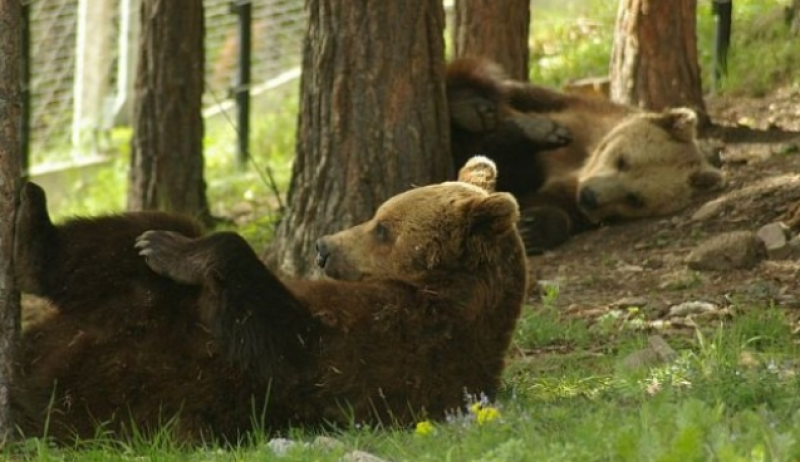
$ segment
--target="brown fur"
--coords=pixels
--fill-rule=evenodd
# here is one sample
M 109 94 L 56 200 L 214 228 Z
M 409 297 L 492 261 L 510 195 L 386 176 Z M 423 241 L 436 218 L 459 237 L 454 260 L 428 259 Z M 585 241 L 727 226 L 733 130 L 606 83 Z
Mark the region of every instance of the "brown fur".
M 465 405 L 465 395 L 494 394 L 499 386 L 504 357 L 527 289 L 524 252 L 517 229 L 518 209 L 512 195 L 486 191 L 488 161 L 478 159 L 462 171 L 462 180 L 413 189 L 388 200 L 367 223 L 320 239 L 318 261 L 329 279 L 314 281 L 281 281 L 271 274 L 241 237 L 230 232 L 201 236 L 193 222 L 165 214 L 137 213 L 91 219 L 75 219 L 56 227 L 50 223 L 41 189 L 30 183 L 23 190 L 18 225 L 17 265 L 22 288 L 51 300 L 59 312 L 25 330 L 13 406 L 25 435 L 42 435 L 49 419 L 49 434 L 63 440 L 73 436 L 126 435 L 133 426 L 147 434 L 168 421 L 182 439 L 212 438 L 235 441 L 257 424 L 272 433 L 293 426 L 360 423 L 408 425 L 421 418 L 439 419 Z
M 505 84 L 506 78 L 499 67 L 487 61 L 462 57 L 448 65 L 446 82 L 451 124 L 451 148 L 455 167 L 462 166 L 471 156 L 482 155 L 490 157 L 496 164 L 501 174 L 498 179 L 498 189 L 522 197 L 535 191 L 544 180 L 543 176 L 537 177 L 535 172 L 544 172 L 545 160 L 536 153 L 566 145 L 571 141 L 571 134 L 564 126 L 547 117 L 530 114 L 517 110 L 512 104 L 510 92 Z
M 469 142 L 489 149 L 482 153 L 491 158 L 499 158 L 498 190 L 510 192 L 516 196 L 522 208 L 522 233 L 528 252 L 535 253 L 562 243 L 571 234 L 610 219 L 655 216 L 673 213 L 688 205 L 693 192 L 720 186 L 724 178 L 704 157 L 696 143 L 696 117 L 690 109 L 670 109 L 660 113 L 651 113 L 601 99 L 559 92 L 531 84 L 506 79 L 492 62 L 477 59 L 455 60 L 448 68 L 448 73 L 457 75 L 458 92 L 450 92 L 450 105 L 460 108 L 458 113 L 469 112 L 461 106 L 472 104 L 487 112 L 486 105 L 498 107 L 499 119 L 531 117 L 536 121 L 547 118 L 571 133 L 571 142 L 561 147 L 535 147 L 520 136 L 500 133 L 507 138 L 501 142 L 475 134 Z M 453 152 L 456 159 L 466 156 L 460 131 L 454 130 Z M 455 125 L 461 124 L 460 118 L 450 115 Z M 504 181 L 503 174 L 513 172 L 511 178 Z M 475 91 L 470 93 L 470 81 Z

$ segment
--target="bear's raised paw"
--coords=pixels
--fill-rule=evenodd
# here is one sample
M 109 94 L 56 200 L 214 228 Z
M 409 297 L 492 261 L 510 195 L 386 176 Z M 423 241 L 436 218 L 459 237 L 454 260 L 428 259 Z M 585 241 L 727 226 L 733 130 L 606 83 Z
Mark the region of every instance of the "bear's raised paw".
M 195 239 L 188 238 L 177 232 L 167 231 L 150 230 L 145 232 L 136 239 L 135 248 L 139 249 L 139 255 L 143 256 L 147 265 L 155 272 L 180 283 L 195 285 L 200 284 L 202 280 L 202 259 L 194 250 Z

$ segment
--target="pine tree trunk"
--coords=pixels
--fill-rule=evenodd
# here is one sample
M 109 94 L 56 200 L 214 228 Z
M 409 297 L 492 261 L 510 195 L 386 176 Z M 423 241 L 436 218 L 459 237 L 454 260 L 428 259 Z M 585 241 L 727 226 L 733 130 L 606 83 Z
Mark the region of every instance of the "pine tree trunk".
M 696 26 L 696 14 L 697 0 L 621 0 L 616 25 L 616 31 L 611 63 L 611 100 L 654 110 L 660 110 L 670 107 L 690 107 L 698 111 L 701 121 L 707 121 L 702 93 L 702 88 L 697 53 Z
M 301 99 L 296 154 L 288 198 L 288 210 L 277 231 L 275 241 L 267 256 L 268 263 L 289 275 L 308 276 L 314 272 L 315 245 L 317 238 L 367 220 L 384 200 L 414 186 L 443 180 L 452 176 L 452 162 L 449 151 L 449 124 L 444 89 L 443 34 L 444 16 L 441 0 L 386 0 L 379 2 L 365 2 L 330 0 L 307 0 L 309 23 L 305 40 L 301 84 Z
M 19 0 L 2 0 L 0 4 L 0 272 L 0 446 L 13 435 L 14 424 L 10 406 L 10 386 L 13 380 L 13 368 L 20 328 L 20 300 L 14 277 L 13 256 L 17 199 L 21 181 L 21 150 L 19 134 L 22 119 L 21 64 L 21 31 L 22 10 Z
M 205 220 L 209 215 L 204 183 L 202 150 L 203 126 L 201 112 L 204 60 L 204 17 L 202 0 L 143 0 L 141 11 L 141 34 L 134 106 L 134 135 L 132 145 L 128 210 L 157 209 L 188 214 Z
M 455 0 L 455 23 L 453 29 L 453 42 L 456 57 L 474 56 L 488 58 L 500 64 L 509 76 L 514 79 L 527 81 L 529 77 L 529 54 L 530 4 L 529 0 Z

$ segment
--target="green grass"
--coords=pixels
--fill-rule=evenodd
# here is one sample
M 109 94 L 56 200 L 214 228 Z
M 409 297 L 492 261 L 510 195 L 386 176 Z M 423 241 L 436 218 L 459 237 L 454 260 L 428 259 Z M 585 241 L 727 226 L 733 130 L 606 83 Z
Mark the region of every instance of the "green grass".
M 564 4 L 544 5 L 532 10 L 530 79 L 537 83 L 559 87 L 573 80 L 588 77 L 604 76 L 608 74 L 618 3 L 600 0 L 584 0 Z M 800 65 L 800 38 L 790 36 L 788 28 L 783 19 L 783 8 L 788 4 L 788 0 L 736 0 L 734 4 L 732 34 L 728 63 L 728 74 L 721 84 L 720 93 L 760 96 L 783 84 L 800 84 L 800 77 L 795 71 Z M 697 21 L 698 52 L 704 88 L 708 91 L 712 82 L 711 77 L 714 30 L 714 17 L 711 13 L 711 1 L 699 1 Z M 759 67 L 754 72 L 753 63 Z
M 698 333 L 673 363 L 638 371 L 627 371 L 615 366 L 633 349 L 642 345 L 642 333 L 627 327 L 608 336 L 596 331 L 594 341 L 605 347 L 564 352 L 546 352 L 512 360 L 501 395 L 491 406 L 499 413 L 496 418 L 480 423 L 474 414 L 454 416 L 448 422 L 436 423 L 426 432 L 356 428 L 326 434 L 340 444 L 331 450 L 312 443 L 319 434 L 298 431 L 288 436 L 297 444 L 283 457 L 274 455 L 265 436 L 257 434 L 246 444 L 223 448 L 215 445 L 197 448 L 182 447 L 170 439 L 168 430 L 152 440 L 81 442 L 73 447 L 57 448 L 40 439 L 30 439 L 4 447 L 1 454 L 10 460 L 55 461 L 87 460 L 154 461 L 308 461 L 338 461 L 345 452 L 362 449 L 391 461 L 735 461 L 787 461 L 800 459 L 800 382 L 795 338 L 781 310 L 757 307 L 744 310 L 729 325 Z M 574 338 L 574 323 L 551 320 L 549 338 Z M 522 325 L 531 319 L 542 319 L 537 307 L 526 310 Z M 515 338 L 515 344 L 528 341 L 522 328 Z M 673 345 L 688 343 L 684 340 L 672 340 Z M 562 363 L 569 367 L 552 367 Z

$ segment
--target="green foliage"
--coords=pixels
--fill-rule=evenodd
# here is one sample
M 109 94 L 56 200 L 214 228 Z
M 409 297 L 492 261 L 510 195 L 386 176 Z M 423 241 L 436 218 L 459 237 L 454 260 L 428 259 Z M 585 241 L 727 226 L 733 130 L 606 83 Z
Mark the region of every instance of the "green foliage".
M 532 16 L 530 46 L 530 78 L 532 82 L 549 86 L 560 87 L 573 80 L 607 75 L 613 41 L 616 6 L 606 1 L 594 0 L 589 2 L 579 2 L 561 3 L 551 6 L 543 6 L 534 10 Z
M 341 445 L 328 450 L 312 443 L 318 435 L 301 429 L 287 436 L 296 443 L 279 458 L 264 435 L 256 435 L 245 444 L 188 448 L 176 443 L 167 429 L 151 439 L 137 438 L 127 442 L 104 440 L 80 442 L 71 447 L 58 448 L 39 438 L 4 446 L 0 455 L 12 460 L 55 461 L 77 460 L 242 461 L 339 461 L 346 452 L 359 449 L 393 461 L 637 461 L 742 461 L 799 460 L 800 448 L 800 381 L 796 373 L 798 364 L 794 339 L 782 312 L 775 309 L 753 307 L 744 311 L 728 325 L 697 333 L 693 347 L 680 350 L 677 361 L 630 375 L 612 367 L 636 345 L 642 346 L 641 338 L 635 331 L 625 340 L 618 333 L 606 340 L 614 344 L 597 353 L 581 352 L 582 356 L 546 353 L 512 360 L 501 396 L 492 405 L 496 418 L 481 422 L 472 411 L 452 415 L 445 423 L 432 423 L 427 431 L 377 429 L 357 425 L 327 434 Z M 756 360 L 743 360 L 746 352 L 756 353 Z M 562 368 L 550 367 L 560 362 L 568 365 Z
M 525 306 L 514 337 L 515 343 L 523 349 L 552 346 L 558 344 L 583 347 L 588 345 L 590 338 L 588 327 L 584 321 L 580 320 L 562 319 L 556 304 L 558 289 L 558 285 L 550 285 L 545 287 L 542 297 L 542 307 Z
M 534 82 L 558 88 L 575 79 L 608 75 L 618 3 L 604 0 L 585 0 L 565 3 L 559 2 L 537 6 L 532 15 L 530 79 Z M 800 65 L 800 39 L 791 36 L 783 12 L 788 0 L 737 0 L 734 4 L 731 44 L 728 59 L 728 73 L 719 90 L 724 93 L 760 96 L 782 84 L 800 84 L 800 78 L 795 71 Z M 714 17 L 711 11 L 712 1 L 699 1 L 698 5 L 697 22 L 698 56 L 704 88 L 710 88 L 712 81 L 712 59 L 714 43 Z M 753 69 L 757 62 L 757 72 Z
M 722 83 L 720 90 L 725 93 L 740 95 L 762 96 L 780 85 L 789 83 L 796 85 L 800 82 L 795 71 L 800 65 L 800 39 L 791 36 L 784 12 L 785 7 L 789 4 L 787 0 L 737 0 L 733 5 L 733 21 L 731 42 L 728 60 L 728 72 Z M 711 2 L 698 2 L 698 38 L 701 63 L 703 70 L 703 82 L 708 86 L 711 81 L 712 54 L 714 35 L 714 18 L 711 12 Z

